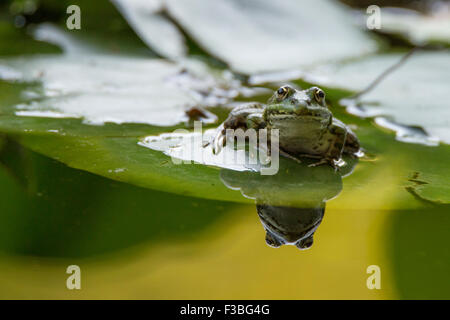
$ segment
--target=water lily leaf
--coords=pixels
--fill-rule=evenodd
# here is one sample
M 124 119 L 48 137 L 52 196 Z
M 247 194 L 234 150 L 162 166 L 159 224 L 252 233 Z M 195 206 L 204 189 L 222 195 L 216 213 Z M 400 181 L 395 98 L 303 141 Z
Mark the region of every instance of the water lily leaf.
M 382 26 L 378 31 L 399 36 L 405 39 L 415 45 L 420 45 L 435 44 L 439 43 L 444 44 L 450 44 L 450 13 L 446 10 L 441 10 L 429 15 L 424 15 L 418 12 L 411 10 L 395 8 L 382 8 Z
M 448 179 L 442 179 L 439 174 L 433 173 L 429 173 L 425 171 L 424 173 L 415 172 L 409 180 L 410 184 L 407 188 L 413 195 L 417 196 L 426 201 L 429 201 L 437 203 L 449 203 L 450 201 L 449 197 L 450 191 L 450 184 L 448 183 Z
M 358 56 L 374 51 L 376 44 L 351 23 L 352 18 L 344 7 L 334 1 L 322 0 L 312 1 L 285 0 L 282 4 L 269 0 L 240 1 L 236 0 L 193 0 L 179 1 L 167 0 L 166 5 L 169 13 L 199 45 L 213 55 L 227 63 L 233 70 L 247 74 L 303 67 L 328 60 L 334 60 Z
M 160 151 L 150 149 L 139 144 L 142 140 L 137 137 L 95 137 L 63 136 L 58 134 L 26 132 L 16 136 L 22 144 L 37 152 L 44 154 L 75 168 L 84 170 L 116 180 L 148 188 L 201 198 L 221 200 L 242 203 L 254 202 L 255 198 L 276 203 L 281 201 L 285 204 L 304 202 L 309 198 L 320 196 L 324 199 L 329 199 L 338 194 L 341 187 L 340 176 L 346 176 L 343 180 L 345 193 L 351 196 L 353 191 L 358 194 L 356 201 L 360 202 L 373 196 L 365 188 L 370 185 L 370 190 L 388 190 L 389 194 L 394 194 L 399 207 L 410 207 L 418 204 L 412 201 L 412 196 L 424 198 L 428 201 L 450 203 L 449 193 L 432 191 L 448 184 L 450 173 L 447 164 L 433 159 L 447 159 L 450 154 L 450 147 L 445 145 L 434 147 L 410 144 L 395 141 L 390 134 L 381 132 L 375 128 L 367 125 L 366 121 L 359 120 L 357 133 L 367 151 L 377 155 L 378 160 L 374 162 L 361 161 L 356 165 L 355 172 L 351 174 L 343 169 L 337 173 L 329 166 L 310 168 L 287 159 L 280 157 L 280 168 L 277 176 L 262 176 L 256 172 L 247 171 L 224 173 L 225 169 L 194 163 L 175 164 L 170 157 Z M 417 185 L 410 180 L 414 172 L 424 173 L 419 178 L 425 182 L 411 195 L 410 187 Z M 377 177 L 386 175 L 385 170 L 389 170 L 389 181 Z M 246 196 L 241 195 L 238 189 Z
M 0 59 L 0 80 L 13 81 L 17 84 L 21 82 L 22 90 L 17 95 L 15 104 L 4 104 L 1 111 L 7 118 L 0 119 L 0 126 L 10 131 L 25 130 L 48 131 L 71 134 L 92 135 L 123 135 L 126 131 L 129 136 L 143 135 L 162 131 L 154 127 L 174 126 L 194 120 L 201 120 L 204 124 L 215 123 L 218 117 L 204 109 L 201 113 L 189 112 L 190 108 L 222 106 L 239 96 L 246 97 L 262 94 L 263 88 L 247 88 L 228 70 L 214 69 L 199 59 L 187 58 L 173 62 L 133 54 L 114 53 L 98 44 L 92 44 L 84 38 L 76 37 L 51 24 L 42 24 L 35 28 L 34 37 L 57 45 L 66 53 L 62 55 L 39 55 Z M 82 119 L 83 124 L 108 124 L 109 130 L 90 128 L 80 128 L 78 119 Z M 39 118 L 49 119 L 50 130 Z M 127 124 L 127 127 L 115 127 L 110 124 Z M 142 132 L 142 125 L 152 126 Z M 131 123 L 136 127 L 129 131 Z
M 162 0 L 113 0 L 112 3 L 114 3 L 118 9 L 126 19 L 130 25 L 144 42 L 162 56 L 174 59 L 183 57 L 186 53 L 187 49 L 184 41 L 184 37 L 174 24 L 163 15 L 161 13 L 164 4 Z
M 241 90 L 234 78 L 227 78 L 221 83 L 210 70 L 193 77 L 191 70 L 198 70 L 188 61 L 173 63 L 157 59 L 147 59 L 141 56 L 126 56 L 122 54 L 102 53 L 83 46 L 76 45 L 67 49 L 64 55 L 26 57 L 1 60 L 1 70 L 8 81 L 0 82 L 2 99 L 0 125 L 2 131 L 14 134 L 19 140 L 30 148 L 74 167 L 117 180 L 149 188 L 204 198 L 240 202 L 252 202 L 256 200 L 244 198 L 239 191 L 230 188 L 238 188 L 240 183 L 223 177 L 219 169 L 197 164 L 175 165 L 164 153 L 139 146 L 140 137 L 172 131 L 170 127 L 161 127 L 146 113 L 156 109 L 155 117 L 171 112 L 172 108 L 161 108 L 160 99 L 171 102 L 174 97 L 180 97 L 180 101 L 196 102 L 207 100 L 221 104 L 236 98 Z M 412 172 L 428 173 L 424 177 L 439 177 L 444 184 L 449 170 L 439 163 L 430 165 L 432 157 L 447 158 L 448 147 L 440 146 L 436 149 L 395 142 L 390 134 L 377 130 L 366 121 L 337 113 L 347 123 L 356 123 L 360 127 L 356 131 L 366 149 L 382 157 L 382 161 L 375 167 L 365 163 L 359 163 L 360 176 L 353 174 L 344 180 L 345 188 L 351 192 L 367 185 L 376 188 L 388 188 L 403 194 L 409 206 L 411 196 L 404 190 L 409 184 L 385 186 L 371 183 L 383 165 L 397 168 L 394 181 L 407 181 Z M 184 114 L 184 108 L 176 106 L 165 124 L 178 123 Z M 257 197 L 266 190 L 245 187 L 240 189 L 243 194 Z M 294 183 L 291 191 L 279 187 L 274 193 L 286 191 L 286 195 L 306 192 Z M 158 103 L 145 105 L 143 101 L 133 104 L 137 96 Z M 156 77 L 155 84 L 161 91 L 157 92 L 147 86 Z M 410 154 L 420 153 L 423 158 L 410 160 Z M 339 184 L 330 182 L 322 190 L 332 189 Z M 324 170 L 332 171 L 328 166 L 311 169 Z M 436 199 L 429 188 L 429 201 Z M 439 195 L 441 202 L 450 200 Z M 159 96 L 149 98 L 149 92 Z M 58 118 L 72 116 L 77 119 Z M 215 81 L 206 80 L 210 75 Z M 294 178 L 301 180 L 301 173 Z M 78 52 L 71 49 L 83 48 Z M 427 181 L 430 187 L 434 181 Z M 57 43 L 62 39 L 56 37 Z
M 93 124 L 102 124 L 107 122 L 118 123 L 144 123 L 154 125 L 167 126 L 176 124 L 183 121 L 184 114 L 183 109 L 195 106 L 198 102 L 187 93 L 172 86 L 167 80 L 181 72 L 180 66 L 161 60 L 153 60 L 140 58 L 87 55 L 68 55 L 64 56 L 50 56 L 31 59 L 27 58 L 10 60 L 0 62 L 22 73 L 22 81 L 33 82 L 38 81 L 42 83 L 42 92 L 35 92 L 37 97 L 17 107 L 16 115 L 21 116 L 62 117 L 83 118 L 85 122 Z
M 89 171 L 116 180 L 147 188 L 175 193 L 177 194 L 209 199 L 219 199 L 236 202 L 250 202 L 240 196 L 239 192 L 228 189 L 219 179 L 219 169 L 196 164 L 188 164 L 179 165 L 172 163 L 171 159 L 161 152 L 148 149 L 138 145 L 139 139 L 135 137 L 90 137 L 86 138 L 55 135 L 40 135 L 26 134 L 19 137 L 21 143 L 33 150 L 46 155 L 64 163 L 71 167 Z
M 414 54 L 370 91 L 360 97 L 358 105 L 350 104 L 349 111 L 360 116 L 385 116 L 399 124 L 407 126 L 417 126 L 423 128 L 429 137 L 437 139 L 445 143 L 450 143 L 450 102 L 441 95 L 446 92 L 450 81 L 450 50 L 432 52 L 418 52 Z M 382 54 L 368 57 L 347 63 L 324 66 L 313 71 L 307 78 L 308 80 L 324 86 L 354 91 L 364 90 L 380 73 L 394 65 L 402 58 L 404 54 Z M 383 121 L 377 121 L 379 125 L 390 127 L 389 122 Z M 432 139 L 427 141 L 435 143 L 436 139 Z
M 174 63 L 159 59 L 150 59 L 140 56 L 126 56 L 122 54 L 108 54 L 91 46 L 51 25 L 43 25 L 36 29 L 35 35 L 39 38 L 59 45 L 66 53 L 62 55 L 48 55 L 0 59 L 0 79 L 31 84 L 21 95 L 22 103 L 17 103 L 9 112 L 19 117 L 38 117 L 58 119 L 65 118 L 80 118 L 87 124 L 124 123 L 143 124 L 155 126 L 173 126 L 188 120 L 186 112 L 189 108 L 201 106 L 206 107 L 222 105 L 241 94 L 246 96 L 258 94 L 258 90 L 243 87 L 240 82 L 228 71 L 214 70 L 199 60 L 187 59 Z M 205 123 L 214 123 L 218 118 L 207 111 L 201 120 Z M 5 105 L 1 111 L 8 111 Z M 33 126 L 26 129 L 39 129 Z M 13 119 L 17 124 L 19 119 Z M 88 127 L 87 132 L 93 131 Z
M 258 201 L 278 205 L 309 205 L 335 197 L 342 189 L 342 177 L 351 173 L 345 170 L 337 172 L 329 166 L 322 166 L 314 168 L 285 159 L 281 157 L 278 175 L 264 176 L 256 172 L 242 172 L 198 164 L 194 162 L 188 163 L 175 163 L 162 152 L 143 147 L 139 143 L 139 139 L 134 137 L 90 137 L 86 138 L 49 135 L 24 134 L 17 138 L 20 142 L 33 150 L 53 158 L 75 168 L 89 171 L 112 179 L 137 185 L 142 187 L 171 192 L 176 194 L 241 203 L 254 203 L 256 197 Z M 242 189 L 243 197 L 237 189 Z

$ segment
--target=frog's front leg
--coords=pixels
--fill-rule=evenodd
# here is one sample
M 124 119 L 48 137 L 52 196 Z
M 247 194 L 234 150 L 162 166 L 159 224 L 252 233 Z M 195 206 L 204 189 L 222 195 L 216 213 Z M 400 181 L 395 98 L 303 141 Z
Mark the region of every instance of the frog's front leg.
M 346 127 L 336 126 L 330 126 L 328 130 L 328 140 L 329 144 L 328 149 L 320 161 L 317 162 L 310 165 L 308 165 L 312 167 L 317 166 L 323 164 L 329 164 L 336 169 L 341 158 L 344 148 L 346 142 L 347 132 Z
M 257 103 L 249 103 L 237 107 L 231 111 L 228 117 L 216 130 L 216 132 L 211 144 L 212 144 L 212 150 L 214 154 L 218 154 L 226 144 L 227 140 L 226 137 L 226 133 L 227 129 L 234 129 L 232 130 L 241 129 L 245 130 L 250 129 L 259 129 L 264 126 L 264 122 L 262 116 L 263 110 L 264 110 L 262 105 Z

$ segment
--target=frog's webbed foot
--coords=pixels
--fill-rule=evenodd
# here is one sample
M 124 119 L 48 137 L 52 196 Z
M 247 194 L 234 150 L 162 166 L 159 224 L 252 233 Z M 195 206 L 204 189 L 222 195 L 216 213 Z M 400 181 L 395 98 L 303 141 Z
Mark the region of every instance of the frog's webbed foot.
M 226 134 L 228 129 L 234 129 L 232 130 L 241 129 L 246 130 L 250 128 L 259 129 L 263 124 L 262 115 L 263 109 L 261 104 L 255 103 L 251 103 L 236 107 L 233 109 L 228 117 L 216 130 L 214 137 L 210 143 L 212 146 L 212 150 L 214 154 L 219 154 L 227 142 L 227 138 Z

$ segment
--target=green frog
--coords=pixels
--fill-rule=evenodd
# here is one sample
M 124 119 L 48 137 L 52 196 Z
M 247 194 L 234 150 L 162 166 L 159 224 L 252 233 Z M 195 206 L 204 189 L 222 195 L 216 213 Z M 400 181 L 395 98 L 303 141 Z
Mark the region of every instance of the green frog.
M 276 90 L 266 105 L 259 103 L 248 103 L 237 107 L 232 110 L 227 118 L 218 128 L 212 142 L 213 153 L 219 153 L 226 143 L 226 129 L 269 129 L 279 129 L 279 154 L 301 163 L 300 156 L 319 160 L 309 166 L 315 166 L 323 164 L 329 164 L 335 168 L 342 165 L 342 154 L 348 154 L 356 157 L 360 151 L 360 144 L 357 137 L 348 126 L 334 117 L 325 102 L 325 91 L 315 86 L 305 90 L 297 90 L 287 84 Z

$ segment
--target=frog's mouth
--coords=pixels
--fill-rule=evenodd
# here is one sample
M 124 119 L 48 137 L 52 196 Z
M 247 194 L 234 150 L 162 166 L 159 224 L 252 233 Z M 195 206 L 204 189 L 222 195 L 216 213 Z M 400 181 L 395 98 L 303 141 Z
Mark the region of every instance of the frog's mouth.
M 294 112 L 290 111 L 278 110 L 271 110 L 268 114 L 268 116 L 275 118 L 279 118 L 281 119 L 288 118 L 297 119 L 302 118 L 309 119 L 323 119 L 324 115 L 320 112 L 319 111 L 315 112 L 310 110 L 301 109 L 298 111 Z
M 300 121 L 309 122 L 317 122 L 323 120 L 323 117 L 311 114 L 303 115 L 294 114 L 290 113 L 271 113 L 269 118 L 271 122 L 276 121 L 278 122 L 283 121 L 297 121 L 302 122 Z

